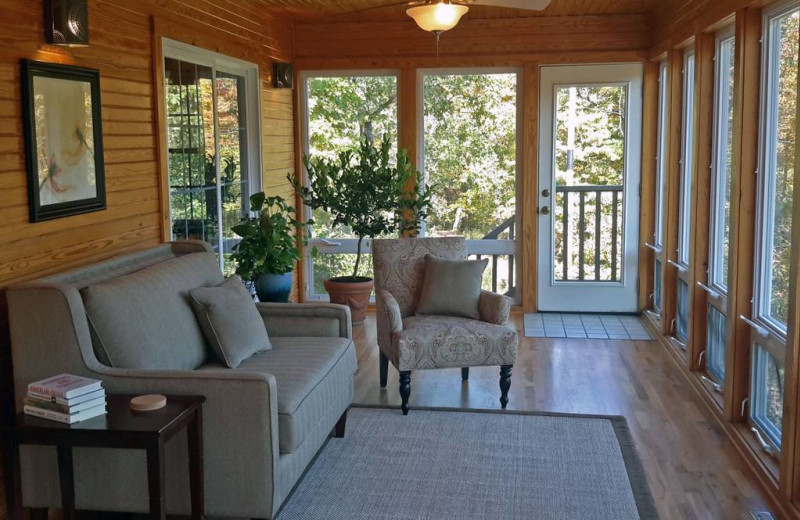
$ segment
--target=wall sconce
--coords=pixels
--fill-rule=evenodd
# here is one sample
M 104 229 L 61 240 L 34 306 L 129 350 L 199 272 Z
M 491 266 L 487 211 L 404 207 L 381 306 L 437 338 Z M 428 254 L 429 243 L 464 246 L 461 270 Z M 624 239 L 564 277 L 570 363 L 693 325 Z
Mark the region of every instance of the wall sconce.
M 293 88 L 294 73 L 292 63 L 276 62 L 273 68 L 273 88 Z
M 45 34 L 47 42 L 54 45 L 73 47 L 85 47 L 89 45 L 88 11 L 87 0 L 44 0 L 45 20 Z

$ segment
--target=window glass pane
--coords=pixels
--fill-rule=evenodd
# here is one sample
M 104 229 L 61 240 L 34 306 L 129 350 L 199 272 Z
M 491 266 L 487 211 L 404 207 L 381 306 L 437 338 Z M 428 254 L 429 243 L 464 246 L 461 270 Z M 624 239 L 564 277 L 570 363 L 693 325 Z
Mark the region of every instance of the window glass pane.
M 425 230 L 428 236 L 462 235 L 469 239 L 483 239 L 494 238 L 498 231 L 507 229 L 515 215 L 517 155 L 517 75 L 513 73 L 498 74 L 477 74 L 425 75 L 423 82 L 424 135 L 424 173 L 427 185 L 433 190 Z
M 734 70 L 734 59 L 735 41 L 733 37 L 721 39 L 717 42 L 717 50 L 715 92 L 715 121 L 714 154 L 712 175 L 713 193 L 711 200 L 712 245 L 710 249 L 709 278 L 712 285 L 724 291 L 727 287 L 730 214 L 731 179 L 732 171 Z
M 395 158 L 397 149 L 397 78 L 393 76 L 354 76 L 350 77 L 315 77 L 307 79 L 308 154 L 313 157 L 335 157 L 339 152 L 356 148 L 364 138 L 377 146 L 384 135 L 388 135 L 393 146 L 391 156 Z M 318 238 L 356 238 L 349 229 L 332 228 L 330 215 L 322 209 L 313 210 L 314 236 Z
M 654 282 L 653 305 L 654 309 L 658 312 L 660 312 L 662 308 L 662 264 L 660 260 L 655 260 L 654 277 Z
M 170 186 L 170 207 L 172 226 L 172 238 L 176 240 L 185 239 L 205 240 L 219 251 L 216 178 L 213 86 L 212 82 L 213 72 L 211 68 L 167 58 L 165 62 L 166 102 L 168 129 L 167 143 Z
M 714 307 L 710 305 L 708 307 L 707 332 L 706 366 L 711 375 L 721 384 L 724 380 L 725 372 L 726 328 L 726 316 Z
M 655 219 L 655 231 L 654 238 L 656 246 L 660 247 L 663 242 L 663 218 L 664 206 L 663 202 L 665 181 L 667 122 L 666 112 L 667 108 L 667 98 L 668 90 L 667 67 L 666 60 L 660 63 L 659 84 L 658 134 L 656 174 Z
M 681 180 L 679 226 L 678 249 L 678 262 L 684 265 L 689 265 L 689 248 L 691 208 L 694 132 L 694 95 L 695 57 L 693 53 L 687 53 L 684 58 L 683 87 L 682 141 L 681 162 Z
M 762 240 L 761 283 L 761 298 L 759 308 L 763 316 L 785 332 L 788 319 L 788 302 L 792 215 L 797 87 L 797 68 L 799 35 L 798 26 L 798 10 L 789 13 L 770 20 L 767 40 L 769 44 L 766 73 L 766 122 L 763 129 L 764 173 L 763 205 L 764 236 Z
M 751 418 L 760 428 L 776 445 L 780 447 L 783 413 L 784 391 L 784 368 L 783 363 L 779 361 L 763 347 L 756 344 L 753 350 L 753 362 Z
M 623 185 L 624 181 L 625 137 L 627 106 L 627 88 L 618 85 L 558 86 L 555 93 L 555 158 L 554 162 L 556 186 L 554 214 L 554 239 L 556 247 L 554 257 L 554 273 L 557 281 L 616 281 L 622 279 Z
M 676 335 L 679 340 L 685 343 L 688 338 L 688 327 L 689 297 L 688 284 L 679 278 L 678 283 L 677 306 L 677 311 Z

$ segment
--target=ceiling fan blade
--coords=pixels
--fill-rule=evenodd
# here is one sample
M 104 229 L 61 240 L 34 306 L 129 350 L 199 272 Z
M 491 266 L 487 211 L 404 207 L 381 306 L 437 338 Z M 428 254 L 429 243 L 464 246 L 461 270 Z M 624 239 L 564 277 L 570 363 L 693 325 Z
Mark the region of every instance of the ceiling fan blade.
M 469 0 L 464 3 L 472 5 L 488 6 L 520 9 L 529 10 L 544 10 L 551 2 L 551 0 Z

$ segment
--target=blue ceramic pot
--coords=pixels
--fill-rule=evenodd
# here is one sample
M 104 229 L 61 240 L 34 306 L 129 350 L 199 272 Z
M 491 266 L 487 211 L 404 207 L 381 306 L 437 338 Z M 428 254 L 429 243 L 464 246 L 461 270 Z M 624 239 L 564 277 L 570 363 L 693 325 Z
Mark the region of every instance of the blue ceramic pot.
M 293 276 L 292 271 L 284 274 L 263 274 L 258 276 L 254 283 L 256 293 L 260 302 L 279 302 L 283 303 L 288 302 L 290 293 L 292 288 Z

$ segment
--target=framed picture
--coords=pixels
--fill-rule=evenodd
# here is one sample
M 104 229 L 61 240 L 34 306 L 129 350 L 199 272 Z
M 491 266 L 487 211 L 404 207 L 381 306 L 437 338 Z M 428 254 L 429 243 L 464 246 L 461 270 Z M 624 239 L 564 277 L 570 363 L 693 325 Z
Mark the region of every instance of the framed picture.
M 106 209 L 99 74 L 97 70 L 26 60 L 22 60 L 23 109 L 31 223 Z

